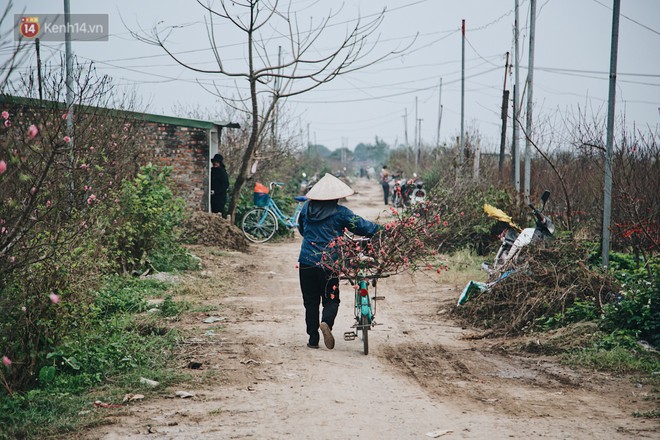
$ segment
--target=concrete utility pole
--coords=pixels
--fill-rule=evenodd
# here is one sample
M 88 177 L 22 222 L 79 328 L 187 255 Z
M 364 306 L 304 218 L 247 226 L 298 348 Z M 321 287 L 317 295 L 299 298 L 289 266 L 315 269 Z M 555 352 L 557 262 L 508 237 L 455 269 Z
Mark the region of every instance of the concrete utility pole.
M 614 0 L 613 9 L 610 68 L 608 106 L 605 161 L 604 180 L 604 200 L 602 230 L 602 267 L 609 269 L 610 235 L 611 214 L 612 206 L 612 160 L 614 129 L 615 115 L 615 98 L 618 48 L 620 3 L 620 0 Z
M 404 114 L 403 119 L 404 117 L 404 138 L 406 153 L 406 161 L 409 162 L 409 144 L 408 140 L 407 119 L 408 116 L 407 113 L 407 108 L 405 108 Z
M 513 130 L 512 137 L 512 183 L 516 191 L 520 192 L 520 167 L 518 139 L 518 126 L 519 110 L 518 106 L 519 80 L 519 61 L 520 57 L 519 52 L 519 0 L 515 0 L 515 15 L 514 38 L 514 77 L 513 100 L 513 121 L 512 126 Z
M 442 112 L 443 108 L 441 100 L 442 90 L 442 78 L 440 78 L 439 91 L 439 104 L 438 123 L 437 128 L 436 143 L 436 147 L 438 147 L 439 149 L 440 143 L 440 132 L 442 116 Z
M 416 152 L 415 163 L 415 171 L 418 172 L 419 170 L 419 163 L 421 156 L 421 123 L 423 119 L 419 118 L 418 120 L 417 118 L 418 130 L 418 134 L 419 132 L 418 139 Z
M 524 197 L 526 205 L 530 203 L 531 181 L 531 149 L 532 123 L 533 91 L 534 54 L 535 40 L 536 6 L 536 0 L 530 0 L 530 27 L 529 50 L 529 56 L 527 82 L 527 99 L 526 122 L 525 156 L 524 183 Z
M 415 169 L 417 169 L 417 156 L 416 152 L 418 148 L 418 98 L 416 95 L 415 100 L 415 124 L 414 139 Z
M 66 69 L 66 100 L 67 116 L 66 120 L 67 124 L 67 135 L 71 135 L 73 123 L 73 110 L 72 106 L 73 102 L 73 79 L 72 75 L 73 65 L 73 58 L 71 44 L 71 35 L 70 31 L 71 27 L 70 18 L 70 5 L 69 0 L 64 0 L 65 36 L 65 47 Z
M 460 146 L 460 155 L 459 162 L 461 169 L 464 162 L 464 152 L 465 148 L 464 137 L 464 109 L 465 87 L 465 19 L 462 19 L 462 44 L 461 79 L 461 111 Z
M 66 81 L 66 135 L 70 137 L 68 164 L 71 170 L 74 166 L 74 144 L 75 140 L 73 136 L 73 58 L 71 44 L 71 40 L 70 5 L 69 0 L 64 0 L 65 37 Z M 69 193 L 68 197 L 71 208 L 73 205 L 73 201 L 74 191 L 73 180 L 69 177 L 68 188 Z
M 476 142 L 474 154 L 473 167 L 473 180 L 476 180 L 475 181 L 479 179 L 480 171 L 480 156 L 481 152 L 480 139 L 477 139 Z
M 501 135 L 500 150 L 498 168 L 498 172 L 500 181 L 504 180 L 503 170 L 505 155 L 506 137 L 508 113 L 509 92 L 506 88 L 506 83 L 509 67 L 509 52 L 506 53 L 505 73 L 504 78 L 503 93 L 501 113 L 502 124 Z

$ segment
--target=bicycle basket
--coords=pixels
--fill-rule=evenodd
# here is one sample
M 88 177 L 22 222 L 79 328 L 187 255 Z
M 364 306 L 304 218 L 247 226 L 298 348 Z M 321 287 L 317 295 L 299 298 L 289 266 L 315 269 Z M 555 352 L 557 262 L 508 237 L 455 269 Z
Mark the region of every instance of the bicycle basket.
M 269 193 L 268 187 L 260 183 L 256 182 L 254 188 L 254 204 L 258 207 L 263 207 L 267 206 L 269 199 L 268 191 Z
M 255 192 L 254 195 L 254 205 L 258 207 L 265 207 L 268 205 L 269 199 L 269 195 L 264 193 Z

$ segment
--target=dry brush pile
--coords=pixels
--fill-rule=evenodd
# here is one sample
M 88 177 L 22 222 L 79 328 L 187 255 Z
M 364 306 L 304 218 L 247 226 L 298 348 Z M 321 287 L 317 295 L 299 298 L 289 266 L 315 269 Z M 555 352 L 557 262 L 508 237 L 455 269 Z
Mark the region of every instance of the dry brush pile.
M 613 278 L 605 274 L 593 271 L 588 265 L 589 253 L 588 247 L 572 239 L 566 239 L 535 244 L 525 249 L 524 263 L 518 265 L 512 274 L 498 282 L 489 289 L 471 297 L 467 302 L 454 308 L 454 314 L 472 326 L 489 329 L 493 335 L 517 335 L 533 331 L 540 319 L 563 315 L 566 310 L 579 302 L 594 310 L 602 310 L 603 306 L 616 298 L 619 289 Z

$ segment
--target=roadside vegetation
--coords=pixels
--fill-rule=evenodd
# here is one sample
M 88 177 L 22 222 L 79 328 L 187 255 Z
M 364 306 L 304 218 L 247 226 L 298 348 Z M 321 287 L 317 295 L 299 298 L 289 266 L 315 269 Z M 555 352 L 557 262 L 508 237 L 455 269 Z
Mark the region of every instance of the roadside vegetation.
M 168 326 L 168 320 L 194 309 L 193 305 L 176 300 L 175 285 L 148 277 L 157 272 L 197 271 L 199 262 L 184 245 L 182 226 L 189 217 L 170 180 L 170 168 L 150 166 L 146 152 L 141 149 L 141 124 L 99 111 L 106 107 L 131 108 L 131 103 L 113 101 L 116 95 L 109 79 L 79 65 L 75 79 L 76 102 L 89 110 L 77 113 L 73 132 L 66 127 L 67 111 L 55 103 L 64 101 L 63 72 L 44 73 L 45 107 L 36 110 L 19 106 L 0 110 L 0 396 L 0 439 L 35 438 L 60 435 L 102 422 L 94 407 L 112 408 L 130 395 L 152 393 L 187 378 L 174 363 L 180 335 Z M 551 138 L 537 140 L 539 154 L 532 161 L 533 196 L 548 188 L 553 195 L 546 209 L 557 226 L 556 240 L 529 249 L 529 269 L 451 311 L 453 316 L 483 333 L 483 337 L 534 338 L 545 343 L 524 345 L 528 352 L 556 355 L 569 365 L 631 375 L 654 386 L 654 399 L 660 399 L 660 255 L 660 194 L 652 189 L 660 188 L 660 151 L 657 132 L 618 133 L 614 161 L 613 251 L 609 272 L 600 267 L 599 230 L 601 212 L 604 127 L 585 124 L 580 118 L 570 126 L 570 149 Z M 352 180 L 361 168 L 379 170 L 384 163 L 408 177 L 418 173 L 439 213 L 432 251 L 446 255 L 447 281 L 458 284 L 479 275 L 478 265 L 496 252 L 500 227 L 482 212 L 486 202 L 509 213 L 518 224 L 529 225 L 524 202 L 511 187 L 509 164 L 499 171 L 496 156 L 482 154 L 479 174 L 474 171 L 475 146 L 480 144 L 478 130 L 469 132 L 466 157 L 459 161 L 454 147 L 424 145 L 416 168 L 413 149 L 402 145 L 388 145 L 380 138 L 352 149 L 299 144 L 296 127 L 282 127 L 277 140 L 251 138 L 250 118 L 241 120 L 242 129 L 227 134 L 223 146 L 232 181 L 242 181 L 247 168 L 246 144 L 264 157 L 236 198 L 234 224 L 252 207 L 252 183 L 278 181 L 288 184 L 273 195 L 284 212 L 294 211 L 292 196 L 304 193 L 306 184 L 328 171 Z M 37 80 L 30 74 L 4 90 L 8 94 L 35 97 Z M 208 120 L 240 120 L 240 115 L 209 115 Z M 637 416 L 658 417 L 657 410 Z M 291 232 L 280 229 L 280 240 Z M 164 299 L 155 307 L 149 299 Z

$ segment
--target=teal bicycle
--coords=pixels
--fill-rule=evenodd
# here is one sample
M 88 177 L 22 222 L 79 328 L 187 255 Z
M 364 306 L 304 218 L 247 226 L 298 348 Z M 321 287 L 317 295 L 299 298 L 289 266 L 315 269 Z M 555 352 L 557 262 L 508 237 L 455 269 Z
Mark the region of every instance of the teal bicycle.
M 354 340 L 359 336 L 362 341 L 364 354 L 368 356 L 369 350 L 369 330 L 378 324 L 375 320 L 377 301 L 384 300 L 386 297 L 377 295 L 377 283 L 379 279 L 391 276 L 391 274 L 385 273 L 371 273 L 366 269 L 371 259 L 366 257 L 360 266 L 362 266 L 355 276 L 349 277 L 341 277 L 345 280 L 348 280 L 355 290 L 354 299 L 354 311 L 355 323 L 351 328 L 355 330 L 344 333 L 344 340 L 349 341 Z M 366 242 L 370 239 L 365 238 L 355 238 L 347 234 L 344 234 L 354 241 Z M 373 296 L 370 297 L 369 286 L 373 287 Z
M 254 193 L 254 200 L 256 207 L 246 213 L 242 220 L 241 227 L 244 236 L 250 241 L 256 243 L 263 243 L 271 239 L 277 231 L 279 223 L 290 230 L 298 226 L 298 219 L 304 203 L 308 199 L 304 196 L 296 196 L 295 199 L 298 203 L 293 215 L 289 216 L 283 213 L 274 200 L 268 193 Z M 271 194 L 276 187 L 285 186 L 282 182 L 271 182 L 269 186 Z

